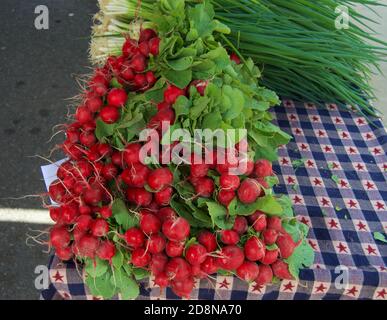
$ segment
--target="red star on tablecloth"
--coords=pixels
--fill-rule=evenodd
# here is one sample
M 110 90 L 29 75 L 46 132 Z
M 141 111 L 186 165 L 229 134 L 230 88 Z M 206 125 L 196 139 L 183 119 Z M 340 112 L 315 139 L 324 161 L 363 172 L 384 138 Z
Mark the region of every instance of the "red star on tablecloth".
M 342 188 L 348 188 L 349 185 L 347 184 L 349 183 L 344 180 L 340 180 L 340 182 L 339 183 Z
M 306 162 L 306 165 L 309 167 L 314 167 L 314 162 L 311 160 L 309 158 Z
M 255 283 L 252 289 L 253 292 L 257 291 L 257 292 L 261 293 L 264 286 L 260 285 L 256 283 Z
M 219 284 L 219 288 L 223 288 L 228 289 L 228 288 L 230 284 L 225 277 L 224 280 L 220 283 Z
M 324 146 L 324 148 L 323 148 L 325 152 L 332 152 L 332 148 L 329 146 Z
M 383 271 L 381 272 L 386 271 L 387 271 L 387 268 L 383 266 L 380 266 L 380 271 Z
M 330 110 L 336 110 L 337 108 L 335 104 L 330 104 L 329 107 Z
M 307 103 L 307 108 L 314 109 L 315 107 L 316 106 L 312 103 Z
M 321 201 L 322 206 L 329 206 L 330 203 L 328 199 L 324 198 L 322 198 Z
M 320 130 L 318 130 L 318 136 L 321 137 L 325 137 L 325 135 L 326 135 L 324 131 Z
M 370 133 L 366 133 L 364 137 L 366 140 L 369 140 L 374 138 L 374 136 Z
M 357 290 L 356 286 L 351 287 L 353 288 L 347 290 L 347 295 L 357 296 L 356 295 L 357 291 L 358 293 L 358 288 Z
M 61 275 L 58 270 L 57 270 L 54 276 L 53 277 L 55 281 L 55 282 L 59 282 L 59 281 L 63 283 L 64 282 L 63 278 L 65 277 Z
M 307 219 L 303 216 L 300 218 L 300 222 L 306 224 L 304 225 L 308 225 L 309 224 L 309 220 Z
M 303 151 L 308 150 L 308 146 L 305 144 L 303 142 L 300 146 L 300 147 Z
M 351 199 L 349 199 L 351 200 L 346 203 L 351 207 L 349 208 L 357 208 L 357 202 Z
M 374 147 L 376 148 L 373 148 L 371 152 L 375 155 L 379 155 L 383 153 L 382 152 L 380 148 Z
M 320 118 L 319 117 L 314 115 L 313 117 L 312 115 L 312 121 L 315 122 L 319 122 L 320 120 Z
M 292 106 L 292 102 L 290 101 L 285 101 L 284 105 L 285 103 L 285 106 Z
M 359 231 L 363 230 L 366 231 L 366 225 L 361 222 L 360 220 L 357 225 L 355 226 L 357 226 Z
M 346 132 L 342 132 L 341 134 L 341 138 L 344 139 L 348 139 L 349 138 L 349 134 Z
M 357 122 L 358 125 L 364 125 L 365 124 L 365 120 L 362 118 L 358 118 L 356 122 Z
M 301 135 L 302 134 L 302 130 L 299 128 L 295 128 L 294 132 L 295 132 L 296 135 Z
M 282 158 L 281 160 L 281 164 L 284 165 L 285 165 L 289 164 L 289 160 L 285 159 L 287 158 Z
M 322 184 L 322 180 L 317 178 L 314 178 L 313 182 L 315 186 L 321 186 Z
M 363 165 L 359 163 L 356 165 L 356 169 L 359 171 L 364 170 L 364 165 Z
M 317 288 L 316 286 L 316 290 L 315 293 L 320 293 L 318 292 L 324 293 L 327 288 L 322 282 Z
M 383 299 L 387 298 L 385 296 L 387 295 L 387 291 L 383 288 L 382 290 L 378 291 L 377 292 L 377 298 L 381 297 Z
M 368 245 L 365 249 L 367 250 L 368 254 L 373 255 L 371 254 L 377 255 L 376 250 L 375 248 L 371 247 L 371 245 Z
M 367 189 L 368 190 L 374 189 L 375 185 L 369 181 L 368 180 L 365 184 L 365 186 Z
M 385 205 L 382 203 L 378 201 L 374 204 L 376 205 L 376 209 L 379 210 L 384 210 L 385 209 Z
M 297 120 L 297 118 L 294 114 L 290 114 L 289 118 L 291 119 L 289 120 Z
M 316 251 L 317 249 L 317 244 L 312 241 L 313 240 L 308 240 L 308 242 L 312 248 L 312 249 Z
M 348 253 L 347 248 L 347 247 L 340 242 L 338 246 L 335 248 L 338 248 L 340 253 L 343 252 Z
M 295 287 L 290 281 L 286 284 L 284 284 L 284 288 L 283 291 L 288 291 L 293 292 L 293 288 Z
M 335 163 L 337 162 L 332 162 L 331 164 L 331 168 L 334 169 L 339 169 L 340 168 L 339 164 Z
M 101 298 L 94 296 L 93 295 L 92 300 L 101 300 Z
M 355 148 L 351 147 L 349 147 L 347 152 L 350 154 L 356 154 L 357 153 Z
M 335 117 L 335 123 L 337 124 L 341 124 L 343 122 L 341 118 L 337 117 Z
M 336 221 L 333 219 L 332 218 L 329 222 L 330 228 L 334 229 L 333 228 L 339 229 L 337 221 Z
M 381 170 L 386 171 L 387 171 L 387 164 L 383 164 L 383 169 Z
M 301 205 L 302 201 L 302 197 L 301 199 L 297 194 L 293 199 L 294 204 L 300 203 Z
M 288 184 L 294 184 L 296 181 L 293 177 L 289 176 L 288 175 L 287 180 Z

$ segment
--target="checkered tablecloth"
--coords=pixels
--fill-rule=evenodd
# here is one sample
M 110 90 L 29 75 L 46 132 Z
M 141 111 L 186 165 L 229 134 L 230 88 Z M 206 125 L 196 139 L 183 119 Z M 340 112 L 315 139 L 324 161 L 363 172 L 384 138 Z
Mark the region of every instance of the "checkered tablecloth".
M 315 264 L 309 269 L 302 270 L 298 281 L 290 281 L 286 280 L 279 284 L 264 287 L 253 284 L 248 285 L 233 277 L 218 276 L 211 280 L 202 280 L 196 287 L 192 295 L 192 299 L 354 299 L 387 299 L 387 244 L 375 239 L 374 232 L 387 233 L 387 186 L 386 182 L 387 170 L 387 133 L 381 122 L 375 119 L 370 125 L 363 117 L 340 109 L 332 103 L 325 108 L 317 108 L 312 104 L 306 104 L 285 100 L 282 106 L 274 109 L 277 124 L 294 137 L 293 141 L 279 150 L 280 158 L 274 168 L 280 179 L 280 184 L 277 188 L 276 192 L 289 194 L 293 202 L 296 214 L 300 220 L 310 226 L 309 241 L 316 253 Z M 72 263 L 63 264 L 55 257 L 51 255 L 49 264 L 51 283 L 49 288 L 42 292 L 42 299 L 99 299 L 90 294 L 82 281 L 81 271 Z M 160 293 L 159 288 L 154 287 L 152 279 L 141 282 L 141 295 L 138 299 L 177 299 L 170 289 Z

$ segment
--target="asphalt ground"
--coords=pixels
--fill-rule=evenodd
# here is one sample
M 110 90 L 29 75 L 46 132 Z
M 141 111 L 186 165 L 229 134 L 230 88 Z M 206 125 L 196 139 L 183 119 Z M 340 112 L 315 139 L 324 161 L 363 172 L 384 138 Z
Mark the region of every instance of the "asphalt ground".
M 0 129 L 0 210 L 7 208 L 41 208 L 41 201 L 35 197 L 20 198 L 24 196 L 38 194 L 45 191 L 39 166 L 47 163 L 35 155 L 47 156 L 52 148 L 63 139 L 63 135 L 58 136 L 50 142 L 47 142 L 52 135 L 52 128 L 57 124 L 65 122 L 70 98 L 78 94 L 80 90 L 76 80 L 79 76 L 90 72 L 88 58 L 88 46 L 93 14 L 97 11 L 96 0 L 38 0 L 1 0 L 0 6 Z M 44 230 L 48 225 L 8 222 L 0 221 L 0 299 L 38 299 L 39 293 L 34 287 L 35 266 L 46 264 L 48 259 L 43 246 L 26 246 L 26 233 L 34 234 L 30 230 Z M 49 30 L 36 30 L 34 23 L 36 16 L 35 7 L 42 4 L 47 6 L 49 11 Z M 54 158 L 61 158 L 61 153 L 55 153 Z

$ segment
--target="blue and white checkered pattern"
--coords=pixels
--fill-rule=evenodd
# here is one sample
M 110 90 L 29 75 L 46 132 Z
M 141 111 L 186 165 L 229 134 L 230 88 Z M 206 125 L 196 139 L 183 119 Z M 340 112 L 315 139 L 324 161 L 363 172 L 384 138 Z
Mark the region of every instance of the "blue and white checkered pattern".
M 302 269 L 299 280 L 290 281 L 286 280 L 279 284 L 264 287 L 253 284 L 249 285 L 233 277 L 218 276 L 197 283 L 191 299 L 234 299 L 238 300 L 251 299 L 382 299 L 387 300 L 387 244 L 374 239 L 373 232 L 385 234 L 387 230 L 387 156 L 387 133 L 381 122 L 377 119 L 370 124 L 364 118 L 340 109 L 335 105 L 329 104 L 326 109 L 307 103 L 296 103 L 290 100 L 284 100 L 282 106 L 275 109 L 276 120 L 278 125 L 294 137 L 293 141 L 279 150 L 280 157 L 278 163 L 274 168 L 280 179 L 280 185 L 275 189 L 279 193 L 286 193 L 291 197 L 297 217 L 310 226 L 309 241 L 316 253 L 315 264 L 309 269 Z M 55 257 L 51 257 L 49 265 L 51 278 L 50 288 L 42 292 L 42 299 L 99 299 L 90 294 L 83 283 L 81 274 L 72 263 L 63 264 Z M 142 282 L 140 299 L 178 299 L 169 288 L 163 292 L 153 285 L 152 278 Z

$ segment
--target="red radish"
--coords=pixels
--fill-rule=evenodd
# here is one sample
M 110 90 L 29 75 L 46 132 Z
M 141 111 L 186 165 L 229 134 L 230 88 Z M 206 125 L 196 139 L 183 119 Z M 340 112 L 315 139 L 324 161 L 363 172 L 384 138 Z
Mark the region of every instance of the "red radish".
M 220 254 L 218 254 L 222 257 L 217 258 L 217 263 L 219 268 L 228 271 L 235 270 L 241 266 L 244 261 L 244 254 L 242 249 L 237 246 L 233 245 L 229 246 L 226 246 L 222 248 Z
M 275 243 L 277 239 L 278 235 L 278 233 L 276 230 L 272 229 L 267 229 L 262 232 L 262 236 L 263 240 L 266 245 L 271 245 Z
M 164 101 L 169 104 L 174 104 L 179 96 L 185 95 L 185 90 L 179 88 L 173 85 L 169 85 L 165 91 L 164 94 Z
M 149 213 L 141 216 L 140 221 L 140 228 L 144 233 L 149 235 L 152 234 L 159 232 L 159 231 L 161 228 L 161 224 L 160 220 L 154 215 Z
M 162 273 L 164 273 L 165 277 L 167 278 L 164 272 L 165 268 L 166 265 L 168 261 L 168 257 L 163 253 L 157 253 L 152 255 L 152 258 L 149 264 L 149 267 L 152 274 L 156 276 L 156 277 Z
M 160 272 L 162 273 L 156 274 L 154 282 L 156 286 L 157 284 L 160 288 L 164 288 L 168 286 L 169 282 L 169 280 L 165 272 Z
M 63 150 L 66 154 L 70 156 L 70 158 L 74 160 L 78 160 L 82 158 L 83 156 L 83 149 L 78 145 L 69 145 L 65 143 L 63 146 Z
M 252 160 L 246 159 L 243 159 L 239 160 L 239 167 L 236 174 L 241 175 L 249 176 L 253 173 L 254 169 L 254 163 Z
M 56 179 L 49 187 L 49 194 L 52 200 L 56 202 L 60 203 L 64 197 L 66 193 L 66 191 L 63 185 L 57 180 Z
M 159 54 L 159 50 L 160 40 L 158 37 L 155 37 L 150 40 L 149 41 L 149 48 L 150 54 L 154 55 L 152 56 L 157 56 Z
M 108 87 L 106 85 L 102 84 L 96 84 L 95 86 L 94 84 L 92 88 L 96 94 L 101 97 L 103 97 L 107 94 L 108 90 Z
M 256 217 L 255 220 L 252 225 L 255 231 L 260 232 L 264 230 L 266 228 L 267 224 L 267 218 L 265 214 L 260 212 L 261 211 L 257 211 L 255 214 Z
M 148 29 L 150 28 L 141 30 L 139 40 L 140 43 L 147 41 L 149 41 L 153 38 L 157 36 L 156 32 L 152 29 Z
M 241 216 L 237 216 L 234 223 L 233 230 L 237 232 L 240 235 L 245 234 L 248 228 L 248 224 L 246 218 Z
M 257 261 L 263 259 L 265 254 L 265 246 L 261 240 L 257 237 L 253 236 L 247 240 L 244 247 L 244 251 L 247 259 L 251 261 Z
M 203 96 L 204 96 L 206 87 L 208 86 L 208 81 L 197 80 L 193 80 L 190 85 L 196 86 L 195 87 L 200 95 Z
M 176 258 L 172 258 L 167 264 L 165 268 L 166 275 L 167 275 L 169 279 L 174 280 L 184 280 L 188 278 L 191 272 L 191 267 L 183 258 L 177 257 Z
M 142 188 L 131 188 L 127 189 L 127 199 L 131 202 L 132 202 L 138 206 L 143 207 L 147 207 L 152 201 L 152 194 L 144 189 Z
M 209 275 L 212 274 L 216 273 L 218 271 L 218 267 L 217 263 L 216 258 L 209 256 L 207 256 L 205 260 L 200 266 L 201 269 L 204 273 Z
M 146 76 L 146 80 L 148 84 L 149 87 L 153 86 L 156 83 L 157 79 L 153 72 L 152 71 L 148 71 L 145 76 Z
M 92 212 L 90 207 L 85 205 L 81 205 L 79 208 L 79 211 L 80 215 L 90 215 Z
M 197 279 L 201 279 L 206 277 L 206 275 L 202 272 L 201 268 L 202 267 L 198 264 L 194 265 L 191 265 L 191 276 L 192 276 Z
M 222 174 L 219 179 L 220 187 L 225 190 L 232 191 L 233 191 L 237 190 L 240 184 L 240 180 L 238 176 L 234 175 Z
M 101 173 L 104 178 L 109 181 L 114 179 L 117 175 L 118 174 L 118 170 L 116 166 L 112 163 L 108 163 L 102 168 Z
M 296 248 L 296 245 L 292 238 L 289 234 L 285 233 L 279 235 L 277 240 L 276 243 L 279 248 L 280 254 L 282 258 L 286 259 L 290 257 L 293 253 L 295 248 Z
M 164 207 L 159 210 L 156 215 L 160 220 L 162 223 L 167 220 L 170 219 L 175 219 L 177 215 L 175 211 L 172 208 L 168 207 Z
M 208 252 L 212 252 L 216 250 L 217 246 L 216 236 L 212 233 L 209 231 L 202 231 L 198 236 L 198 242 L 204 246 L 207 250 Z
M 122 67 L 121 72 L 120 74 L 123 79 L 127 81 L 132 81 L 134 79 L 135 75 L 134 71 L 131 68 L 129 63 L 127 62 L 128 63 L 124 63 Z
M 263 264 L 268 265 L 270 265 L 276 261 L 279 255 L 279 250 L 277 249 L 271 250 L 267 250 L 266 248 L 265 256 L 264 258 L 260 260 Z
M 66 176 L 62 181 L 63 185 L 68 189 L 72 189 L 75 183 L 75 179 L 74 177 L 69 175 L 70 176 Z
M 108 104 L 113 107 L 121 107 L 126 103 L 127 99 L 127 94 L 124 89 L 118 88 L 114 88 L 108 93 L 107 100 Z
M 159 234 L 152 234 L 147 241 L 146 248 L 148 249 L 149 253 L 154 254 L 160 253 L 164 250 L 166 243 L 165 238 L 163 237 Z
M 190 225 L 187 220 L 181 217 L 180 217 L 175 220 L 171 219 L 166 220 L 163 224 L 162 227 L 162 231 L 167 238 L 172 241 L 182 241 L 186 239 L 189 235 L 190 231 Z
M 131 67 L 135 72 L 140 73 L 145 71 L 146 67 L 146 60 L 145 56 L 140 53 L 133 55 L 131 62 Z
M 98 218 L 92 223 L 91 228 L 91 232 L 93 236 L 97 237 L 101 237 L 106 236 L 109 231 L 109 226 L 106 220 L 99 218 Z
M 199 265 L 204 262 L 207 256 L 207 251 L 206 249 L 203 245 L 199 244 L 193 244 L 186 249 L 185 256 L 186 260 L 192 265 Z
M 111 156 L 113 152 L 112 148 L 109 144 L 105 143 L 99 143 L 97 147 L 98 151 L 98 152 L 102 157 L 106 157 Z
M 155 202 L 160 206 L 166 206 L 170 204 L 170 202 L 172 195 L 173 191 L 172 187 L 168 187 L 163 190 L 158 192 L 154 194 Z
M 137 42 L 131 39 L 126 39 L 126 40 L 122 48 L 122 52 L 125 57 L 129 57 L 133 56 L 137 48 Z
M 132 143 L 127 146 L 123 154 L 123 158 L 126 164 L 130 165 L 135 163 L 139 163 L 140 161 L 140 154 L 142 146 L 140 144 L 136 143 Z
M 107 106 L 103 108 L 100 113 L 100 118 L 101 116 L 102 121 L 108 124 L 112 124 L 116 122 L 117 122 L 120 117 L 120 114 L 116 107 L 111 106 Z
M 174 293 L 178 296 L 184 298 L 189 299 L 189 298 L 194 287 L 194 281 L 192 277 L 189 277 L 183 280 L 175 280 L 171 281 L 171 288 Z
M 262 159 L 255 162 L 254 172 L 255 176 L 259 178 L 263 178 L 269 176 L 271 176 L 273 173 L 272 167 L 272 163 L 269 161 L 265 159 Z
M 62 207 L 62 219 L 61 219 L 64 223 L 69 224 L 75 222 L 75 220 L 79 214 L 78 207 L 74 205 L 69 204 Z
M 90 215 L 79 215 L 76 220 L 76 224 L 78 229 L 86 232 L 89 228 L 91 225 L 93 219 L 92 218 Z
M 96 123 L 94 118 L 93 120 L 87 122 L 82 125 L 83 132 L 84 131 L 95 131 L 96 127 Z
M 141 267 L 139 268 L 145 267 L 149 264 L 151 260 L 151 256 L 149 252 L 148 252 L 143 248 L 135 248 L 132 253 L 131 260 L 132 264 L 136 267 Z
M 169 257 L 173 258 L 174 257 L 179 257 L 183 255 L 184 248 L 184 244 L 183 242 L 169 241 L 168 241 L 166 245 L 166 253 Z
M 149 43 L 144 41 L 145 42 L 141 42 L 138 47 L 139 52 L 143 55 L 143 56 L 148 57 L 150 52 Z
M 284 232 L 282 225 L 282 223 L 281 218 L 277 217 L 269 217 L 267 220 L 267 227 L 271 229 L 276 230 L 278 232 Z
M 223 190 L 223 189 L 219 191 L 217 199 L 218 199 L 219 203 L 220 203 L 225 206 L 228 207 L 228 206 L 235 197 L 235 192 L 233 191 Z
M 89 178 L 92 174 L 94 170 L 93 171 L 93 166 L 88 162 L 84 160 L 80 161 L 78 161 L 76 166 L 75 167 L 76 171 L 75 172 L 76 174 L 80 174 L 83 179 Z
M 141 89 L 145 87 L 148 83 L 145 75 L 140 73 L 134 76 L 133 82 L 137 89 Z
M 71 247 L 67 247 L 61 248 L 59 247 L 55 249 L 55 253 L 58 258 L 63 261 L 67 261 L 73 258 L 73 253 Z
M 157 104 L 157 109 L 160 110 L 167 109 L 171 108 L 171 105 L 165 102 L 160 102 L 162 103 Z
M 90 147 L 95 144 L 97 140 L 94 134 L 95 133 L 84 131 L 86 132 L 81 133 L 80 138 L 80 140 L 81 144 L 87 147 Z
M 204 164 L 191 164 L 190 168 L 191 176 L 195 178 L 199 178 L 207 176 L 207 175 L 209 168 L 209 166 L 210 165 L 202 163 Z
M 129 165 L 127 169 L 125 169 L 121 175 L 122 179 L 129 187 L 133 187 L 140 188 L 144 187 L 147 181 L 147 179 L 151 171 L 148 167 L 140 163 L 135 163 L 130 165 Z
M 112 260 L 112 259 L 115 255 L 116 251 L 116 248 L 113 242 L 106 240 L 107 241 L 102 241 L 96 251 L 98 258 L 109 261 L 110 264 Z
M 79 251 L 80 255 L 86 257 L 90 258 L 94 258 L 95 256 L 96 251 L 99 245 L 99 242 L 97 238 L 93 236 L 89 235 L 86 234 L 80 238 L 77 248 Z
M 241 184 L 237 192 L 238 193 L 238 197 L 241 202 L 245 204 L 250 204 L 255 202 L 260 194 L 261 190 L 259 185 L 255 180 L 248 178 L 241 183 Z
M 149 175 L 147 180 L 149 185 L 153 190 L 160 191 L 172 184 L 173 180 L 173 175 L 171 171 L 167 168 L 160 168 L 153 170 Z
M 285 279 L 292 280 L 293 278 L 289 271 L 289 267 L 288 264 L 281 260 L 277 260 L 276 262 L 271 265 L 274 275 L 280 279 Z
M 215 185 L 212 179 L 207 177 L 203 177 L 205 178 L 199 178 L 196 185 L 195 186 L 195 190 L 198 196 L 204 197 L 206 198 L 211 197 L 214 191 L 215 187 Z
M 49 211 L 50 217 L 54 222 L 58 222 L 60 219 L 62 214 L 61 212 L 61 208 L 59 207 L 50 207 Z
M 241 63 L 241 59 L 239 57 L 236 53 L 231 53 L 230 55 L 230 59 L 235 62 L 235 63 L 239 65 Z
M 66 130 L 66 136 L 67 140 L 71 142 L 73 144 L 79 142 L 79 138 L 80 134 L 79 130 L 74 128 L 70 128 Z
M 109 206 L 104 206 L 99 209 L 99 212 L 102 217 L 102 218 L 107 219 L 111 217 L 112 215 L 112 208 Z
M 223 243 L 227 245 L 235 245 L 239 242 L 240 238 L 238 233 L 236 231 L 232 230 L 223 230 L 219 232 L 221 236 L 220 238 Z
M 272 282 L 273 276 L 273 272 L 270 266 L 264 265 L 259 265 L 259 274 L 255 281 L 257 284 L 258 285 L 264 285 L 269 284 Z
M 89 99 L 88 99 L 86 103 L 86 107 L 92 112 L 94 113 L 100 111 L 103 105 L 103 102 L 101 98 L 99 97 L 94 97 Z
M 259 269 L 258 265 L 254 262 L 249 261 L 245 261 L 236 271 L 238 277 L 243 280 L 248 282 L 252 282 L 253 281 L 258 277 L 259 273 Z
M 128 229 L 125 234 L 124 236 L 125 240 L 128 245 L 129 246 L 133 248 L 138 248 L 143 246 L 145 239 L 143 232 L 140 229 L 133 227 L 129 229 Z
M 73 238 L 75 242 L 79 242 L 79 240 L 87 233 L 83 230 L 80 230 L 77 225 L 75 225 L 73 230 L 72 232 Z
M 113 164 L 118 167 L 121 168 L 123 167 L 123 153 L 116 151 L 114 152 L 113 153 L 111 159 Z
M 100 188 L 96 188 L 90 187 L 84 191 L 83 196 L 83 200 L 84 200 L 86 204 L 93 205 L 97 205 L 102 199 L 102 192 Z
M 93 116 L 89 109 L 85 106 L 81 106 L 77 108 L 75 116 L 76 120 L 80 123 L 83 124 L 93 120 Z
M 66 227 L 55 227 L 51 229 L 50 234 L 50 243 L 53 247 L 58 248 L 63 248 L 68 246 L 71 240 L 70 234 L 67 229 Z

